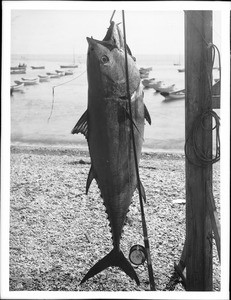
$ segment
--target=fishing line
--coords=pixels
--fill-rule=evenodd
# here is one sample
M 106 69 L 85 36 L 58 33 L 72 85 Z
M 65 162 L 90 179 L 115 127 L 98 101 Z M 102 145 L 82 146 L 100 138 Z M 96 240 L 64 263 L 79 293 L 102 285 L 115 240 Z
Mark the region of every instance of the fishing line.
M 50 114 L 48 118 L 47 122 L 49 122 L 53 112 L 54 104 L 54 89 L 59 86 L 63 85 L 72 81 L 78 78 L 83 75 L 86 71 L 86 70 L 77 76 L 68 81 L 62 83 L 52 87 L 52 102 Z
M 149 244 L 147 229 L 145 218 L 141 188 L 141 184 L 140 180 L 138 164 L 136 148 L 135 141 L 134 131 L 132 119 L 132 115 L 131 100 L 129 82 L 128 68 L 126 40 L 125 19 L 124 10 L 122 10 L 123 26 L 124 39 L 125 51 L 125 61 L 126 81 L 127 95 L 129 102 L 128 100 L 129 106 L 129 112 L 131 117 L 130 120 L 130 124 L 132 139 L 134 155 L 135 162 L 135 166 L 137 178 L 137 183 L 139 195 L 140 206 L 141 210 L 142 222 L 143 231 L 144 239 L 144 243 L 146 251 L 147 257 L 148 271 L 149 275 L 150 287 L 151 290 L 155 291 L 155 285 L 152 266 L 151 261 L 150 249 Z

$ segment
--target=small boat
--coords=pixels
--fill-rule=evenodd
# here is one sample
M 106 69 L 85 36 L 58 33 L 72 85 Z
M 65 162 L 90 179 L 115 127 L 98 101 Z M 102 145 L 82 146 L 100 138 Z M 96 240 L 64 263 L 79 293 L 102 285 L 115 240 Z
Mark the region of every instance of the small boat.
M 32 69 L 45 69 L 45 66 L 31 66 Z
M 11 70 L 10 74 L 26 74 L 26 69 L 22 68 L 24 69 L 15 70 Z
M 16 85 L 17 84 L 20 82 L 20 83 L 24 83 L 25 87 L 27 85 L 31 85 L 38 84 L 39 82 L 39 78 L 37 77 L 35 78 L 20 78 L 23 80 L 21 81 L 15 81 Z
M 39 82 L 46 82 L 50 80 L 50 75 L 38 75 L 39 79 Z
M 24 63 L 22 64 L 17 65 L 19 66 L 14 67 L 10 67 L 11 70 L 19 70 L 26 69 L 27 65 Z
M 67 69 L 72 68 L 76 68 L 79 66 L 75 64 L 71 65 L 60 65 L 60 68 L 69 68 Z
M 160 87 L 164 84 L 163 81 L 152 81 L 152 84 L 151 82 L 150 87 L 156 90 L 157 92 L 159 88 Z
M 47 72 L 46 74 L 50 76 L 50 78 L 60 78 L 61 75 L 56 72 Z
M 172 92 L 174 90 L 175 84 L 174 84 L 167 86 L 163 83 L 161 84 L 154 89 L 158 92 Z
M 61 76 L 65 76 L 65 71 L 55 70 L 55 72 Z
M 149 88 L 154 88 L 154 89 L 158 87 L 163 82 L 161 81 L 156 81 L 156 79 L 154 78 L 150 78 L 152 79 L 146 79 L 142 80 L 142 83 L 144 87 Z
M 18 84 L 12 85 L 10 87 L 10 93 L 11 95 L 14 91 L 18 91 L 21 90 L 21 89 L 24 85 L 24 83 L 22 82 L 20 83 L 16 83 Z
M 185 68 L 180 68 L 182 69 L 178 69 L 178 72 L 185 72 Z
M 144 73 L 146 74 L 140 74 L 140 78 L 143 79 L 148 78 L 149 77 L 149 73 Z
M 151 71 L 152 69 L 152 67 L 145 68 L 141 67 L 139 70 L 140 73 L 143 74 Z
M 173 100 L 184 99 L 185 97 L 185 89 L 180 90 L 171 92 L 161 92 L 160 94 L 165 97 L 165 100 Z
M 65 75 L 73 75 L 75 73 L 71 70 L 67 70 L 66 72 L 65 70 Z

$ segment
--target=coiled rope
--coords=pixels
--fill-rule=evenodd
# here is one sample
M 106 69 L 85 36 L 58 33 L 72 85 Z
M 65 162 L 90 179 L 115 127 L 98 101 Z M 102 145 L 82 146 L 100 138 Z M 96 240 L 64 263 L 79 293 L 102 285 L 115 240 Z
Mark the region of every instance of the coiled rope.
M 211 110 L 205 110 L 197 117 L 192 126 L 192 128 L 186 140 L 184 148 L 185 152 L 185 155 L 190 162 L 195 165 L 200 167 L 204 167 L 215 163 L 220 160 L 220 136 L 219 132 L 220 126 L 220 118 L 215 111 Z M 218 55 L 219 73 L 219 79 L 221 83 L 221 65 L 220 52 L 217 46 L 212 43 L 208 43 L 198 28 L 196 24 L 192 21 L 193 25 L 201 36 L 208 50 L 211 48 L 212 50 L 212 54 L 211 65 L 208 63 L 208 55 L 205 60 L 205 64 L 207 75 L 207 79 L 209 88 L 209 92 L 207 98 L 208 100 L 212 98 L 212 72 L 214 65 L 216 50 Z M 215 130 L 215 154 L 211 153 L 205 153 L 202 148 L 198 139 L 198 132 L 202 130 L 204 131 L 211 131 Z M 205 124 L 206 122 L 206 118 L 209 124 L 210 128 L 206 128 Z M 193 149 L 194 159 L 190 153 L 189 149 Z M 214 120 L 216 125 L 210 126 Z M 219 95 L 220 93 L 220 87 L 219 89 Z

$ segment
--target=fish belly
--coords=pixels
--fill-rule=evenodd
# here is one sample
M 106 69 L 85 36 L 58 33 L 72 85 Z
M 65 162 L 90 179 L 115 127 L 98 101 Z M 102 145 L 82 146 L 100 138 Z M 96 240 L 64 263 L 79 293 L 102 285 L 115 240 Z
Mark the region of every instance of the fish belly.
M 119 99 L 107 98 L 98 102 L 97 108 L 93 110 L 89 109 L 89 137 L 88 141 L 92 164 L 107 212 L 111 227 L 114 247 L 119 248 L 119 244 L 123 226 L 128 209 L 131 203 L 132 197 L 137 185 L 134 156 L 130 126 L 130 120 L 128 117 L 128 112 L 124 100 Z M 138 98 L 132 102 L 133 122 L 137 125 L 134 128 L 136 148 L 137 152 L 138 160 L 140 159 L 141 149 L 143 140 L 144 120 L 144 107 L 142 99 Z

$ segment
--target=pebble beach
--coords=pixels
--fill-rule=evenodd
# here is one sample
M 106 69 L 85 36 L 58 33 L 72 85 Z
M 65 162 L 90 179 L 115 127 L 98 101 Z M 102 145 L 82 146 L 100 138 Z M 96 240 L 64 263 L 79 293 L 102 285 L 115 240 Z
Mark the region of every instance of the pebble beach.
M 149 280 L 146 262 L 138 267 L 134 266 L 140 281 L 140 287 L 118 268 L 112 266 L 80 285 L 82 278 L 92 266 L 112 249 L 110 228 L 97 184 L 93 179 L 88 195 L 85 194 L 86 181 L 90 167 L 90 159 L 88 151 L 84 151 L 73 148 L 49 146 L 43 146 L 11 146 L 10 211 L 10 291 L 149 291 Z M 185 290 L 180 280 L 173 280 L 174 264 L 179 262 L 185 241 L 185 161 L 184 154 L 159 152 L 153 153 L 143 152 L 140 163 L 140 177 L 146 192 L 145 216 L 147 224 L 155 283 L 157 291 L 181 291 Z M 128 259 L 130 247 L 137 244 L 143 245 L 143 235 L 138 195 L 136 191 L 125 224 L 121 242 L 121 248 L 124 254 Z M 217 162 L 213 167 L 213 191 L 218 213 L 220 212 L 220 166 Z M 213 291 L 220 291 L 220 266 L 215 243 L 213 243 Z

